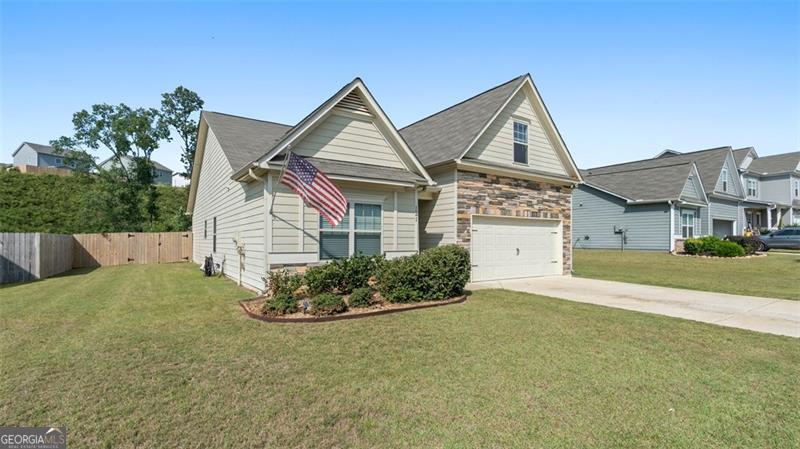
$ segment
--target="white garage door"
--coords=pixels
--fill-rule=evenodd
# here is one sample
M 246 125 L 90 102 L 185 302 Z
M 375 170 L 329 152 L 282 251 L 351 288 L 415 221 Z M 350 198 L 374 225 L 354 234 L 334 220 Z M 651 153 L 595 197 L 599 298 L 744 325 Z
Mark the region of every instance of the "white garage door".
M 473 219 L 472 230 L 472 281 L 482 281 L 537 276 L 558 275 L 562 274 L 562 226 L 560 220 L 549 220 L 480 216 L 475 215 Z

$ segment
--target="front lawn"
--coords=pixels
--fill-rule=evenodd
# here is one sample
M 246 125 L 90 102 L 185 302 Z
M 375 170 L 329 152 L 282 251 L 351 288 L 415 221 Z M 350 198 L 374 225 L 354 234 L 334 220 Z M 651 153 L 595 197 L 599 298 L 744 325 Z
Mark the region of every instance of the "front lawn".
M 800 355 L 798 340 L 500 290 L 481 291 L 462 304 L 358 320 L 311 324 L 269 324 L 246 318 L 236 300 L 252 295 L 225 280 L 204 278 L 192 264 L 111 267 L 0 289 L 0 423 L 7 425 L 66 425 L 71 447 L 147 448 L 164 447 L 562 447 L 660 448 L 665 447 L 800 447 Z
M 574 250 L 573 270 L 576 276 L 617 281 L 753 296 L 789 299 L 800 299 L 800 257 L 778 254 L 771 254 L 765 257 L 747 258 L 709 258 L 681 257 L 659 252 L 588 250 Z

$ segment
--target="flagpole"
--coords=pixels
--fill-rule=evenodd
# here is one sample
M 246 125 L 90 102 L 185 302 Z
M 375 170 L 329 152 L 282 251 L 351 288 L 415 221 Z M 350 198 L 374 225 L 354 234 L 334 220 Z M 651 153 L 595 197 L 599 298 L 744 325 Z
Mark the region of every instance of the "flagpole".
M 290 157 L 292 153 L 290 149 L 287 148 L 287 154 L 284 160 L 284 164 L 278 179 L 276 183 L 280 183 L 283 177 L 289 162 Z M 272 194 L 270 207 L 268 212 L 271 214 L 272 212 L 276 196 L 274 192 L 274 185 Z

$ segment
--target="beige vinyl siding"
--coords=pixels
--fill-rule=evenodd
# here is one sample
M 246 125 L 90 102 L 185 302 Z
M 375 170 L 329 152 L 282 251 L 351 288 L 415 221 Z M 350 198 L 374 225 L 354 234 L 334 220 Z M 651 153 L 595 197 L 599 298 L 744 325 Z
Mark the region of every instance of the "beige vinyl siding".
M 262 182 L 240 183 L 231 180 L 232 170 L 223 154 L 218 141 L 211 129 L 209 129 L 204 150 L 202 166 L 199 176 L 196 200 L 192 220 L 193 238 L 193 261 L 202 265 L 205 256 L 212 254 L 213 230 L 213 218 L 217 217 L 217 251 L 213 254 L 215 262 L 222 264 L 225 274 L 233 280 L 238 280 L 238 256 L 233 239 L 239 237 L 245 248 L 243 260 L 242 283 L 247 287 L 258 290 L 263 289 L 264 262 L 264 186 Z M 203 235 L 207 222 L 207 235 Z
M 397 168 L 405 168 L 399 157 L 369 117 L 360 118 L 346 114 L 333 113 L 320 124 L 298 143 L 294 147 L 291 151 L 304 156 L 376 165 Z
M 301 231 L 300 225 L 300 209 L 297 195 L 281 184 L 277 183 L 273 189 L 275 193 L 272 221 L 272 246 L 271 253 L 301 253 L 299 243 Z M 382 228 L 383 252 L 395 251 L 394 234 L 394 188 L 387 186 L 336 181 L 336 183 L 348 200 L 354 203 L 379 203 L 382 207 Z M 414 189 L 397 189 L 398 211 L 398 240 L 397 251 L 416 251 L 416 208 L 414 202 Z M 304 206 L 302 235 L 304 236 L 303 252 L 319 254 L 319 213 L 311 208 Z
M 433 200 L 419 200 L 420 210 L 420 249 L 422 250 L 441 245 L 455 243 L 455 221 L 456 169 L 451 169 L 438 174 L 432 174 L 433 179 L 441 190 Z
M 513 123 L 515 119 L 528 124 L 528 166 L 532 169 L 560 175 L 568 175 L 566 170 L 542 127 L 541 122 L 532 108 L 531 103 L 524 90 L 520 90 L 510 101 L 465 156 L 489 162 L 519 166 L 513 162 Z

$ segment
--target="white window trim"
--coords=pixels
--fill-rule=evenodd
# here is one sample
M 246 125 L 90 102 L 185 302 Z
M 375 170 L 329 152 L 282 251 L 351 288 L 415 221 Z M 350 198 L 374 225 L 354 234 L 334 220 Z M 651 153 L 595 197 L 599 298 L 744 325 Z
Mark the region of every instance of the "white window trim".
M 747 182 L 747 190 L 748 196 L 755 197 L 759 196 L 758 195 L 758 183 L 756 180 L 752 179 L 748 179 Z M 752 190 L 751 188 L 752 185 Z
M 512 121 L 512 162 L 519 165 L 528 166 L 530 161 L 529 154 L 529 134 L 530 124 L 524 121 L 514 118 Z M 525 125 L 525 135 L 526 139 L 524 143 L 525 147 L 525 162 L 521 162 L 517 161 L 515 157 L 514 144 L 523 144 L 523 142 L 517 140 L 515 130 L 516 124 Z
M 680 224 L 681 238 L 693 238 L 698 235 L 695 231 L 697 222 L 697 215 L 695 210 L 691 209 L 681 209 L 680 214 L 681 219 Z M 692 215 L 691 225 L 684 223 L 684 215 Z M 692 233 L 689 236 L 688 229 L 691 228 Z M 684 236 L 684 229 L 688 230 L 687 231 Z
M 385 235 L 384 231 L 385 221 L 383 203 L 382 201 L 364 199 L 352 200 L 348 197 L 348 219 L 349 221 L 347 230 L 338 229 L 324 229 L 318 225 L 318 236 L 319 244 L 318 255 L 321 260 L 333 260 L 322 257 L 322 243 L 321 234 L 325 232 L 340 233 L 348 233 L 348 257 L 353 257 L 355 253 L 355 233 L 361 233 L 380 234 L 380 254 L 384 254 L 384 241 Z M 372 230 L 355 230 L 355 204 L 370 205 L 377 205 L 380 209 L 379 217 L 380 219 L 380 230 L 376 231 Z M 325 219 L 320 216 L 320 220 Z
M 724 192 L 728 192 L 728 172 L 727 168 L 723 168 L 721 173 L 722 181 L 722 191 Z

